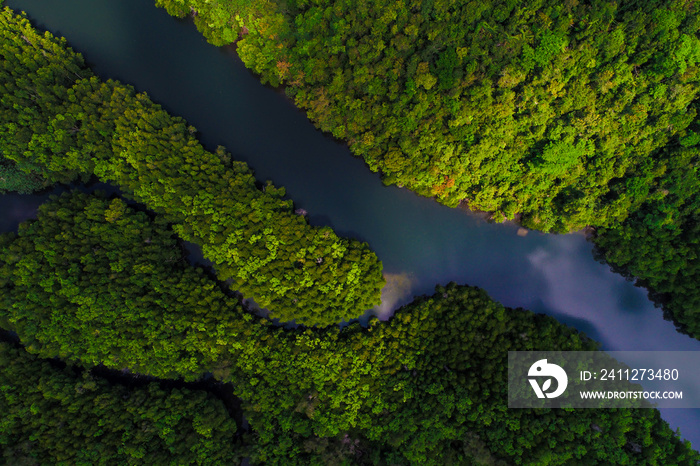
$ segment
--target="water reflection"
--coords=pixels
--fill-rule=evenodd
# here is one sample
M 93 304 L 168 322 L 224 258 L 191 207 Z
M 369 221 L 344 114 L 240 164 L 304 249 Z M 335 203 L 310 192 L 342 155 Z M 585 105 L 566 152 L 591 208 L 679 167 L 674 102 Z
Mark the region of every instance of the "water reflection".
M 247 71 L 230 48 L 216 49 L 205 42 L 189 21 L 176 21 L 154 7 L 152 0 L 8 0 L 6 5 L 27 10 L 37 24 L 67 37 L 69 41 L 103 77 L 118 78 L 135 85 L 174 114 L 181 115 L 200 130 L 203 142 L 211 148 L 224 144 L 236 158 L 250 163 L 260 181 L 268 179 L 285 188 L 298 207 L 308 210 L 311 223 L 331 226 L 339 232 L 367 241 L 383 262 L 389 285 L 377 313 L 386 319 L 395 307 L 418 295 L 433 293 L 434 285 L 453 281 L 482 287 L 505 306 L 521 307 L 548 314 L 583 331 L 601 342 L 605 349 L 633 350 L 670 349 L 700 350 L 700 343 L 676 332 L 646 298 L 646 293 L 591 258 L 591 246 L 581 234 L 558 236 L 532 232 L 521 238 L 516 225 L 492 225 L 475 215 L 448 208 L 397 187 L 388 188 L 340 143 L 320 133 L 280 92 L 261 86 L 257 78 Z M 31 216 L 43 199 L 33 198 L 20 208 L 11 197 L 0 199 L 2 229 L 14 229 L 19 220 Z M 674 427 L 681 426 L 684 435 L 700 444 L 700 417 L 697 411 L 665 410 L 664 415 Z
M 386 284 L 382 291 L 381 300 L 381 305 L 373 309 L 370 314 L 375 316 L 382 320 L 388 320 L 397 308 L 410 302 L 414 297 L 413 289 L 417 282 L 416 277 L 408 273 L 397 274 L 385 273 L 384 276 Z

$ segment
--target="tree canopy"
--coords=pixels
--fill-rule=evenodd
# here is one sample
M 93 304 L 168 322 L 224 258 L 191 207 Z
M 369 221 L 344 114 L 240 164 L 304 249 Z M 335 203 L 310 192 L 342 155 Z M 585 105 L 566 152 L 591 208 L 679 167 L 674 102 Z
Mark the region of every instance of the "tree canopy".
M 73 133 L 80 131 L 78 127 L 57 128 L 57 118 L 62 119 L 62 111 L 69 94 L 69 89 L 79 80 L 91 77 L 93 73 L 85 66 L 82 56 L 69 48 L 64 38 L 57 38 L 47 32 L 43 34 L 33 28 L 27 19 L 6 8 L 0 11 L 0 104 L 0 190 L 32 191 L 26 183 L 42 176 L 53 182 L 70 182 L 77 178 L 80 173 L 67 167 L 64 158 L 83 157 L 76 153 L 76 147 L 68 148 L 65 152 L 51 151 L 45 143 L 46 138 L 53 137 L 53 133 L 67 131 Z M 22 155 L 29 150 L 35 155 L 30 159 Z M 24 182 L 15 180 L 22 174 L 29 179 Z
M 271 311 L 273 317 L 308 325 L 328 325 L 356 317 L 378 303 L 384 282 L 381 263 L 365 242 L 338 237 L 329 227 L 311 227 L 303 216 L 294 215 L 292 201 L 284 199 L 285 189 L 275 187 L 269 182 L 260 188 L 246 163 L 233 161 L 222 147 L 214 153 L 206 151 L 195 137 L 196 130 L 180 118 L 171 116 L 144 94 L 137 94 L 132 87 L 112 81 L 102 82 L 80 67 L 82 59 L 64 46 L 65 42 L 46 33 L 42 40 L 64 53 L 48 64 L 33 65 L 32 60 L 45 54 L 37 52 L 31 40 L 20 40 L 28 21 L 6 9 L 2 13 L 5 35 L 16 36 L 6 57 L 32 64 L 26 69 L 0 69 L 0 82 L 14 82 L 16 96 L 30 96 L 32 112 L 25 112 L 25 107 L 9 101 L 4 107 L 8 140 L 18 134 L 32 135 L 7 143 L 18 147 L 3 154 L 20 167 L 30 167 L 51 180 L 65 182 L 79 176 L 97 175 L 101 180 L 115 182 L 128 194 L 168 220 L 181 238 L 199 245 L 207 259 L 213 262 L 221 281 L 230 281 L 231 287 Z M 71 77 L 47 84 L 49 92 L 34 94 L 35 81 L 43 83 L 45 75 Z M 15 72 L 21 73 L 26 79 L 15 79 Z
M 245 2 L 190 0 L 157 0 L 172 13 L 192 11 L 197 25 L 215 45 L 236 41 L 240 57 L 269 84 L 287 84 L 287 91 L 318 127 L 348 141 L 352 152 L 363 157 L 371 169 L 383 173 L 385 182 L 402 185 L 453 207 L 461 202 L 504 219 L 520 214 L 526 226 L 542 230 L 571 231 L 588 225 L 607 226 L 622 220 L 643 201 L 660 168 L 648 157 L 690 123 L 695 111 L 688 105 L 698 95 L 700 54 L 698 5 L 691 0 L 562 2 L 553 0 L 523 1 L 406 1 L 368 0 L 264 2 L 254 8 Z M 229 18 L 228 31 L 238 31 L 234 18 L 247 28 L 234 37 L 221 33 L 222 18 Z
M 507 351 L 550 350 L 595 351 L 597 344 L 575 330 L 558 323 L 554 318 L 519 309 L 509 309 L 491 300 L 482 289 L 451 284 L 437 287 L 434 295 L 420 298 L 399 310 L 389 322 L 374 322 L 367 330 L 356 325 L 343 329 L 290 331 L 272 327 L 256 326 L 248 330 L 253 337 L 236 349 L 237 373 L 232 373 L 237 395 L 243 399 L 247 416 L 256 433 L 255 460 L 268 464 L 411 464 L 696 464 L 700 456 L 677 438 L 655 409 L 507 409 Z
M 177 15 L 192 14 L 199 30 L 215 45 L 235 42 L 242 61 L 271 85 L 282 84 L 317 127 L 347 141 L 352 152 L 364 158 L 370 169 L 381 172 L 386 183 L 401 185 L 453 207 L 460 203 L 492 214 L 495 220 L 518 219 L 527 227 L 547 231 L 566 232 L 592 226 L 598 228 L 603 255 L 617 270 L 640 278 L 680 328 L 696 337 L 700 336 L 697 314 L 700 304 L 697 271 L 700 237 L 697 230 L 698 162 L 694 150 L 700 129 L 688 130 L 696 114 L 700 80 L 700 6 L 692 0 L 617 0 L 609 1 L 507 0 L 472 1 L 306 0 L 251 2 L 188 0 L 156 0 L 156 4 Z
M 621 224 L 599 230 L 595 238 L 601 256 L 618 271 L 639 278 L 640 282 L 652 290 L 651 297 L 665 308 L 667 318 L 672 319 L 681 331 L 700 340 L 700 135 L 700 121 L 696 120 L 675 142 L 656 155 L 665 166 L 666 174 L 652 186 L 652 194 L 641 206 Z
M 31 355 L 0 341 L 0 407 L 3 415 L 0 424 L 0 449 L 4 463 L 18 465 L 53 464 L 87 464 L 102 465 L 125 464 L 148 464 L 157 465 L 190 464 L 208 465 L 239 464 L 245 453 L 236 436 L 236 424 L 229 416 L 222 402 L 204 391 L 161 387 L 156 381 L 139 388 L 112 384 L 85 371 L 81 372 Z
M 698 465 L 700 455 L 673 433 L 656 410 L 507 409 L 507 354 L 509 350 L 596 350 L 597 343 L 550 317 L 501 306 L 477 288 L 449 284 L 399 310 L 389 322 L 361 326 L 285 329 L 246 313 L 205 274 L 187 267 L 169 227 L 182 238 L 197 243 L 215 264 L 219 277 L 274 311 L 272 315 L 324 326 L 375 304 L 382 286 L 381 265 L 366 244 L 339 238 L 328 228 L 312 228 L 271 183 L 259 189 L 249 168 L 221 149 L 208 153 L 195 138 L 195 130 L 128 86 L 92 77 L 73 52 L 50 51 L 65 44 L 49 35 L 22 37 L 27 20 L 3 10 L 4 29 L 3 56 L 29 65 L 22 77 L 0 67 L 7 96 L 1 110 L 15 126 L 3 126 L 2 141 L 15 148 L 3 153 L 20 171 L 60 182 L 91 174 L 118 185 L 153 212 L 141 213 L 121 200 L 69 193 L 41 207 L 37 220 L 25 223 L 16 234 L 0 235 L 0 324 L 14 330 L 32 353 L 167 377 L 193 379 L 205 372 L 232 384 L 255 434 L 254 448 L 239 450 L 234 425 L 221 404 L 205 393 L 150 385 L 136 389 L 107 383 L 75 368 L 64 368 L 0 343 L 0 442 L 4 457 L 32 464 L 77 463 L 236 464 L 244 451 L 254 464 L 583 464 Z M 529 223 L 544 229 L 567 229 L 598 212 L 605 221 L 621 221 L 632 206 L 642 206 L 628 221 L 649 223 L 660 244 L 672 244 L 671 263 L 697 246 L 683 236 L 695 219 L 694 180 L 683 177 L 683 168 L 698 163 L 691 111 L 686 112 L 696 81 L 695 5 L 683 2 L 554 4 L 543 0 L 528 9 L 515 2 L 402 4 L 292 1 L 288 4 L 162 1 L 169 11 L 182 15 L 194 4 L 197 24 L 222 42 L 241 36 L 240 53 L 272 82 L 287 82 L 300 103 L 304 102 L 373 166 L 383 170 L 388 181 L 410 180 L 408 186 L 452 204 L 465 199 L 507 214 L 530 212 Z M 622 227 L 600 234 L 600 246 L 625 244 L 634 240 Z M 629 249 L 652 247 L 642 241 L 610 258 L 624 266 Z M 678 148 L 651 153 L 679 133 Z M 658 286 L 686 286 L 661 274 Z M 584 112 L 580 98 L 595 99 L 596 109 Z M 467 167 L 460 173 L 453 156 Z
M 37 220 L 22 223 L 18 234 L 0 235 L 0 325 L 16 332 L 30 351 L 46 358 L 57 357 L 90 367 L 103 363 L 106 367 L 166 378 L 184 378 L 191 381 L 210 371 L 224 371 L 230 363 L 225 360 L 227 342 L 241 321 L 243 311 L 238 301 L 225 295 L 218 286 L 199 269 L 194 269 L 186 263 L 172 233 L 161 220 L 151 221 L 146 214 L 132 210 L 122 200 L 91 196 L 79 193 L 65 193 L 40 207 Z
M 163 377 L 194 380 L 207 371 L 224 382 L 231 382 L 255 433 L 255 446 L 249 453 L 256 464 L 325 464 L 332 462 L 367 464 L 468 464 L 478 458 L 496 462 L 565 464 L 570 461 L 639 464 L 693 464 L 694 452 L 674 436 L 655 410 L 507 410 L 507 355 L 509 350 L 596 350 L 596 344 L 578 332 L 556 322 L 553 318 L 505 307 L 491 300 L 482 289 L 463 286 L 438 287 L 434 296 L 418 298 L 385 323 L 374 321 L 367 327 L 286 330 L 242 311 L 237 301 L 224 295 L 212 279 L 183 262 L 180 249 L 163 221 L 130 208 L 121 200 L 68 192 L 41 207 L 37 220 L 24 223 L 17 234 L 0 235 L 0 324 L 16 332 L 29 351 L 45 357 L 57 357 L 89 367 L 100 363 L 110 368 Z

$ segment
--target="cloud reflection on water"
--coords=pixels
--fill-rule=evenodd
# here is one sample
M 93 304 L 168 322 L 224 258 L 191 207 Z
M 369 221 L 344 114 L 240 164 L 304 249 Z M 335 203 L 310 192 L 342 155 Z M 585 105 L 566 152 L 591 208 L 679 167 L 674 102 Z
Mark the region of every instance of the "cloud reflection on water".
M 372 314 L 376 316 L 381 320 L 388 320 L 394 313 L 397 308 L 411 302 L 413 298 L 413 289 L 417 283 L 417 279 L 412 274 L 406 273 L 385 273 L 384 277 L 386 281 L 386 286 L 382 289 L 381 304 L 372 309 Z
M 598 263 L 575 261 L 580 255 L 579 248 L 591 248 L 590 244 L 570 241 L 563 237 L 553 237 L 548 249 L 538 248 L 527 256 L 533 271 L 541 275 L 546 285 L 541 297 L 544 304 L 555 312 L 586 321 L 598 329 L 605 350 L 700 350 L 700 342 L 678 333 L 672 323 L 658 319 L 658 315 L 663 312 L 646 299 L 646 290 L 634 287 L 621 276 L 612 274 L 607 266 Z M 619 307 L 624 308 L 624 313 L 618 312 Z M 634 328 L 634 332 L 621 330 Z

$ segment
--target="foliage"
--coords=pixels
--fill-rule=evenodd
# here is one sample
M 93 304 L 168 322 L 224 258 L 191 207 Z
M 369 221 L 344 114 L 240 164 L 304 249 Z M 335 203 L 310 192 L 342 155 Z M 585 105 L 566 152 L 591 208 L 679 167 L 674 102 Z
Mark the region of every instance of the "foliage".
M 185 0 L 156 0 L 156 5 L 165 8 L 169 14 L 181 18 L 191 16 L 198 30 L 202 32 L 209 42 L 217 46 L 229 44 L 250 33 L 251 29 L 267 38 L 276 39 L 271 23 L 283 24 L 283 19 L 280 14 L 275 18 L 276 5 L 274 1 L 268 0 L 235 0 L 219 1 L 197 0 L 193 1 Z
M 41 138 L 11 156 L 20 165 L 68 177 L 90 172 L 118 184 L 160 216 L 152 223 L 120 201 L 67 195 L 42 208 L 39 220 L 22 227 L 18 236 L 0 236 L 0 298 L 6 317 L 33 351 L 157 374 L 179 373 L 187 377 L 206 369 L 233 383 L 258 437 L 251 461 L 268 464 L 667 464 L 696 465 L 699 455 L 677 437 L 655 410 L 509 410 L 506 403 L 508 350 L 594 350 L 595 343 L 548 317 L 498 305 L 480 289 L 448 285 L 400 310 L 390 322 L 369 327 L 284 330 L 235 311 L 201 274 L 181 266 L 165 221 L 183 238 L 197 242 L 216 264 L 219 275 L 281 316 L 324 325 L 368 307 L 378 299 L 381 266 L 364 244 L 338 239 L 329 229 L 312 229 L 271 184 L 259 190 L 249 169 L 221 150 L 213 154 L 200 147 L 191 128 L 127 86 L 86 76 L 56 90 L 60 103 L 50 93 L 35 100 Z M 643 202 L 662 169 L 646 156 L 691 120 L 684 107 L 694 94 L 697 56 L 693 5 L 680 14 L 679 2 L 613 4 L 598 2 L 517 7 L 516 2 L 384 4 L 296 0 L 285 4 L 262 3 L 240 25 L 239 51 L 270 83 L 285 82 L 322 127 L 351 140 L 351 146 L 391 182 L 401 182 L 452 205 L 462 198 L 508 215 L 523 211 L 540 228 L 571 228 L 596 214 L 610 221 L 624 217 L 629 207 Z M 1 350 L 3 416 L 0 441 L 9 456 L 32 455 L 38 463 L 77 462 L 194 462 L 231 463 L 233 425 L 190 393 L 164 394 L 157 387 L 131 394 L 93 382 L 66 380 L 20 355 Z M 230 27 L 230 15 L 214 15 L 230 2 L 201 2 L 199 27 L 213 23 L 211 38 Z M 191 1 L 161 1 L 172 13 L 186 14 Z M 690 148 L 694 136 L 689 132 L 682 141 Z M 143 402 L 147 391 L 157 406 Z M 75 435 L 56 435 L 62 427 Z
M 181 375 L 190 378 L 206 370 L 231 383 L 256 434 L 255 448 L 249 453 L 256 464 L 323 464 L 334 463 L 383 464 L 467 464 L 476 459 L 519 464 L 585 462 L 648 464 L 692 464 L 695 453 L 673 435 L 655 410 L 507 410 L 507 351 L 512 350 L 595 350 L 596 344 L 551 318 L 501 306 L 477 288 L 450 285 L 401 309 L 390 322 L 363 327 L 287 330 L 255 321 L 217 290 L 204 275 L 184 266 L 171 235 L 160 220 L 149 221 L 143 213 L 135 212 L 118 199 L 110 200 L 81 194 L 65 195 L 41 207 L 38 220 L 22 225 L 18 236 L 0 236 L 2 319 L 14 329 L 32 352 L 111 367 L 170 377 Z
M 39 139 L 8 155 L 22 167 L 42 168 L 50 179 L 68 180 L 70 174 L 95 174 L 103 180 L 116 182 L 125 191 L 173 224 L 174 230 L 184 239 L 200 245 L 206 258 L 212 261 L 222 281 L 230 280 L 231 287 L 271 311 L 273 317 L 308 325 L 327 325 L 356 317 L 379 302 L 383 280 L 380 263 L 366 243 L 338 237 L 330 228 L 311 227 L 304 218 L 293 213 L 292 202 L 284 199 L 284 190 L 268 183 L 260 190 L 250 168 L 242 162 L 231 162 L 230 157 L 221 147 L 214 153 L 206 151 L 194 136 L 196 130 L 179 118 L 171 116 L 144 94 L 136 94 L 132 88 L 113 81 L 102 82 L 96 77 L 80 79 L 73 62 L 62 59 L 52 63 L 51 75 L 76 75 L 76 80 L 54 83 L 51 96 L 34 95 L 33 104 L 46 128 Z M 16 81 L 17 94 L 25 95 L 33 90 L 35 78 L 31 67 L 25 73 L 28 79 Z M 16 57 L 33 56 L 31 43 L 20 40 L 13 49 Z M 8 108 L 8 121 L 26 118 L 22 109 L 15 105 Z M 11 25 L 15 22 L 25 27 L 26 19 L 12 16 L 7 9 L 2 16 Z M 65 43 L 46 33 L 44 40 L 63 51 Z M 4 79 L 11 82 L 13 74 L 4 71 Z M 31 122 L 36 118 L 30 114 L 26 119 Z
M 242 310 L 236 300 L 227 297 L 202 271 L 188 267 L 172 234 L 160 220 L 150 221 L 147 216 L 126 206 L 122 200 L 64 193 L 61 197 L 40 206 L 38 220 L 22 223 L 18 236 L 6 235 L 0 249 L 0 284 L 4 293 L 0 303 L 0 322 L 17 333 L 29 351 L 42 356 L 80 362 L 89 367 L 100 364 L 116 369 L 126 369 L 159 377 L 195 379 L 205 372 L 223 369 L 228 363 L 224 360 L 227 338 L 241 319 Z
M 4 194 L 9 191 L 16 192 L 20 194 L 27 194 L 41 190 L 47 186 L 48 182 L 39 175 L 29 173 L 25 173 L 18 169 L 16 165 L 9 160 L 0 161 L 0 194 Z
M 0 426 L 0 449 L 4 462 L 15 465 L 52 464 L 150 464 L 154 465 L 195 464 L 205 465 L 240 464 L 243 455 L 235 436 L 237 427 L 220 401 L 203 391 L 183 389 L 163 389 L 155 382 L 139 388 L 112 385 L 85 372 L 81 375 L 71 368 L 59 369 L 56 365 L 0 342 L 0 404 L 2 415 Z
M 0 236 L 1 320 L 9 323 L 32 352 L 45 356 L 57 356 L 88 365 L 102 363 L 114 369 L 129 369 L 153 375 L 190 378 L 207 370 L 232 383 L 256 435 L 256 447 L 249 453 L 255 463 L 290 464 L 366 463 L 371 464 L 467 464 L 476 457 L 509 463 L 625 462 L 629 464 L 690 464 L 693 452 L 673 435 L 656 411 L 602 410 L 507 410 L 507 351 L 512 350 L 595 350 L 596 344 L 551 318 L 501 306 L 477 288 L 448 285 L 400 310 L 390 322 L 363 327 L 288 330 L 254 321 L 199 272 L 186 267 L 172 237 L 160 220 L 151 221 L 119 201 L 79 194 L 66 194 L 41 207 L 37 221 L 23 224 L 18 235 Z M 643 445 L 641 454 L 629 445 Z
M 310 325 L 327 325 L 358 315 L 378 302 L 383 281 L 380 263 L 365 243 L 340 238 L 329 228 L 312 228 L 304 217 L 293 214 L 291 202 L 283 199 L 284 191 L 268 184 L 261 190 L 257 189 L 251 170 L 243 162 L 233 162 L 226 166 L 221 159 L 229 156 L 224 153 L 214 154 L 207 152 L 191 136 L 192 128 L 188 129 L 182 120 L 173 118 L 142 96 L 135 96 L 117 85 L 110 104 L 118 109 L 112 137 L 112 159 L 96 162 L 94 170 L 99 177 L 116 182 L 150 208 L 176 223 L 173 228 L 180 237 L 200 245 L 206 258 L 214 262 L 219 279 L 232 281 L 230 286 L 273 312 L 273 317 Z
M 694 128 L 697 132 L 700 122 L 696 121 L 692 128 L 674 145 L 661 152 L 658 157 L 666 167 L 666 175 L 652 187 L 652 194 L 643 205 L 620 225 L 598 231 L 595 241 L 602 257 L 617 269 L 636 276 L 653 291 L 652 297 L 664 306 L 667 316 L 675 322 L 681 331 L 700 339 L 700 146 Z
M 562 410 L 515 410 L 507 408 L 507 353 L 512 350 L 595 350 L 597 345 L 578 332 L 556 322 L 553 318 L 498 305 L 480 289 L 452 284 L 399 310 L 392 320 L 363 329 L 356 326 L 344 329 L 290 331 L 269 327 L 252 327 L 251 341 L 243 340 L 231 359 L 237 360 L 236 390 L 258 435 L 253 460 L 267 464 L 326 464 L 330 462 L 350 464 L 472 464 L 477 461 L 490 461 L 494 464 L 696 464 L 700 456 L 679 440 L 655 410 Z
M 560 2 L 552 0 L 526 1 L 363 1 L 293 0 L 256 10 L 260 22 L 285 22 L 270 33 L 253 28 L 236 43 L 241 58 L 267 82 L 288 84 L 287 90 L 318 127 L 348 141 L 352 151 L 363 157 L 372 170 L 381 171 L 386 183 L 399 184 L 451 206 L 463 201 L 480 210 L 493 211 L 496 219 L 522 214 L 525 225 L 541 230 L 570 231 L 589 225 L 612 226 L 641 204 L 660 169 L 647 158 L 689 124 L 693 116 L 687 105 L 698 95 L 700 47 L 697 3 L 689 0 Z M 194 10 L 207 9 L 225 15 L 237 10 L 235 1 L 159 0 L 158 5 L 186 5 Z M 197 27 L 215 44 L 232 42 L 200 22 Z
M 348 141 L 352 152 L 363 157 L 371 169 L 382 173 L 386 183 L 399 184 L 451 206 L 463 202 L 476 209 L 493 212 L 495 220 L 519 218 L 528 228 L 564 232 L 592 225 L 600 230 L 599 245 L 609 263 L 642 279 L 680 327 L 694 336 L 700 335 L 698 282 L 697 159 L 674 146 L 678 136 L 682 147 L 695 146 L 700 140 L 698 131 L 685 131 L 698 111 L 689 103 L 698 98 L 700 54 L 700 4 L 691 0 L 619 1 L 492 0 L 477 2 L 458 1 L 320 0 L 291 0 L 255 9 L 256 22 L 276 25 L 235 38 L 239 55 L 265 82 L 286 84 L 288 93 L 318 127 Z M 158 0 L 158 5 L 184 5 L 212 16 L 230 14 L 239 7 L 234 1 Z M 202 21 L 196 26 L 216 45 L 232 42 Z M 679 170 L 689 164 L 685 182 Z
M 81 55 L 76 53 L 66 45 L 66 39 L 56 38 L 47 32 L 43 35 L 34 29 L 26 18 L 14 15 L 8 8 L 0 11 L 0 145 L 2 157 L 17 162 L 16 164 L 0 160 L 0 171 L 9 179 L 0 184 L 0 189 L 7 190 L 21 189 L 24 193 L 37 189 L 42 175 L 49 181 L 69 182 L 77 178 L 80 173 L 67 167 L 63 159 L 78 157 L 73 151 L 62 152 L 46 145 L 45 140 L 57 131 L 81 132 L 81 128 L 76 126 L 60 130 L 54 127 L 54 120 L 61 118 L 70 87 L 78 80 L 92 76 L 91 71 L 86 68 Z M 31 160 L 23 156 L 28 150 L 34 154 Z M 22 173 L 33 173 L 28 176 Z

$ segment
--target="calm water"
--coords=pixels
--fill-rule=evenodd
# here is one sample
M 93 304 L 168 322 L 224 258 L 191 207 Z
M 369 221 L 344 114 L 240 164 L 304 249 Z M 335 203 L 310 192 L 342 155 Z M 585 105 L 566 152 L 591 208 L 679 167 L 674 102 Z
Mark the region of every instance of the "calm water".
M 231 48 L 216 48 L 207 44 L 189 21 L 177 21 L 153 6 L 153 0 L 6 0 L 5 5 L 26 11 L 36 26 L 66 37 L 100 76 L 122 80 L 145 92 L 171 112 L 184 117 L 200 130 L 200 138 L 210 149 L 223 144 L 239 159 L 251 164 L 259 180 L 269 179 L 285 188 L 298 207 L 308 210 L 311 223 L 329 225 L 341 234 L 367 241 L 383 262 L 389 285 L 379 315 L 386 318 L 399 305 L 409 302 L 414 296 L 433 292 L 435 284 L 453 281 L 484 287 L 493 298 L 506 305 L 549 314 L 597 339 L 606 350 L 700 350 L 700 342 L 678 333 L 646 297 L 647 293 L 593 260 L 590 245 L 581 234 L 549 235 L 532 232 L 520 238 L 514 225 L 489 224 L 474 215 L 445 207 L 397 187 L 387 187 L 341 144 L 323 135 L 278 91 L 264 87 L 244 67 Z M 45 196 L 7 196 L 0 198 L 0 228 L 4 231 L 15 229 L 19 221 L 32 217 Z M 700 445 L 700 410 L 662 410 L 663 415 L 673 428 L 680 427 L 685 437 Z

